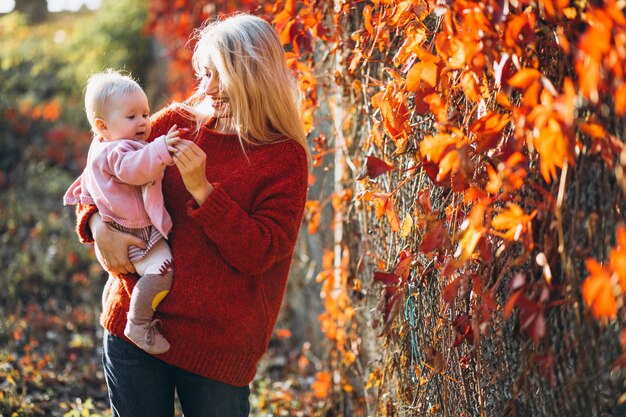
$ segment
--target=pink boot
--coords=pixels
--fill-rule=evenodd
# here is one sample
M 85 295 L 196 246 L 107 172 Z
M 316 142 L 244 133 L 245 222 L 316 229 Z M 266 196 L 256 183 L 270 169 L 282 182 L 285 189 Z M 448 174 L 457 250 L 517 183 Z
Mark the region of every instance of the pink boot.
M 169 350 L 170 345 L 158 330 L 161 324 L 160 320 L 155 320 L 141 324 L 134 323 L 131 319 L 128 319 L 123 333 L 135 344 L 140 348 L 151 354 L 161 354 Z

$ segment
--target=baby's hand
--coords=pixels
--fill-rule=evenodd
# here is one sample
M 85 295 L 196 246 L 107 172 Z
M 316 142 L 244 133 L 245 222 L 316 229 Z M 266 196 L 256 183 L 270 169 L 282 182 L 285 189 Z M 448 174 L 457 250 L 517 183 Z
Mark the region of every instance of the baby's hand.
M 168 152 L 172 155 L 177 151 L 175 146 L 181 139 L 179 135 L 188 131 L 189 130 L 184 128 L 178 129 L 176 125 L 173 125 L 165 136 L 165 139 L 168 150 Z

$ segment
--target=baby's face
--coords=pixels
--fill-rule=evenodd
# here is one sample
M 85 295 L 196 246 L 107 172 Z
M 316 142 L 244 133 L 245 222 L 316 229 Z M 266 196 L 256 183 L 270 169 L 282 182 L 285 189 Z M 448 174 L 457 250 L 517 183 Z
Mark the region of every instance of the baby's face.
M 122 139 L 139 140 L 147 140 L 151 132 L 151 121 L 149 117 L 149 109 L 148 100 L 144 92 L 137 91 L 129 94 L 113 97 L 110 103 L 110 108 L 106 115 L 103 119 L 108 129 L 108 133 L 106 139 L 113 141 Z

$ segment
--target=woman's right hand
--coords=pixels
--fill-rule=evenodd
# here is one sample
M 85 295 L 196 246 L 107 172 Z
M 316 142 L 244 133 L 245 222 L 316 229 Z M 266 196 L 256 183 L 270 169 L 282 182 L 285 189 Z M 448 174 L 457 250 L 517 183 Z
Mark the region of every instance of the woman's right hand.
M 128 246 L 133 245 L 142 248 L 146 247 L 145 242 L 140 238 L 133 235 L 117 230 L 103 221 L 99 213 L 94 213 L 89 220 L 89 224 L 95 243 L 96 255 L 103 268 L 114 275 L 136 273 L 135 269 L 128 257 Z

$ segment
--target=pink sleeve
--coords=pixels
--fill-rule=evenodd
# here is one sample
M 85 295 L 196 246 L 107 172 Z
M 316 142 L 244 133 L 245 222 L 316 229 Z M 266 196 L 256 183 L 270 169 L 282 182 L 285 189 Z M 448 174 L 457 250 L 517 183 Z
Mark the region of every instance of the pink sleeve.
M 95 159 L 94 163 L 102 167 L 105 171 L 114 176 L 123 182 L 132 185 L 143 185 L 157 179 L 163 172 L 166 166 L 174 163 L 168 151 L 165 136 L 161 136 L 142 147 L 138 147 L 136 142 L 125 140 L 116 142 L 108 148 L 105 152 L 101 152 Z

